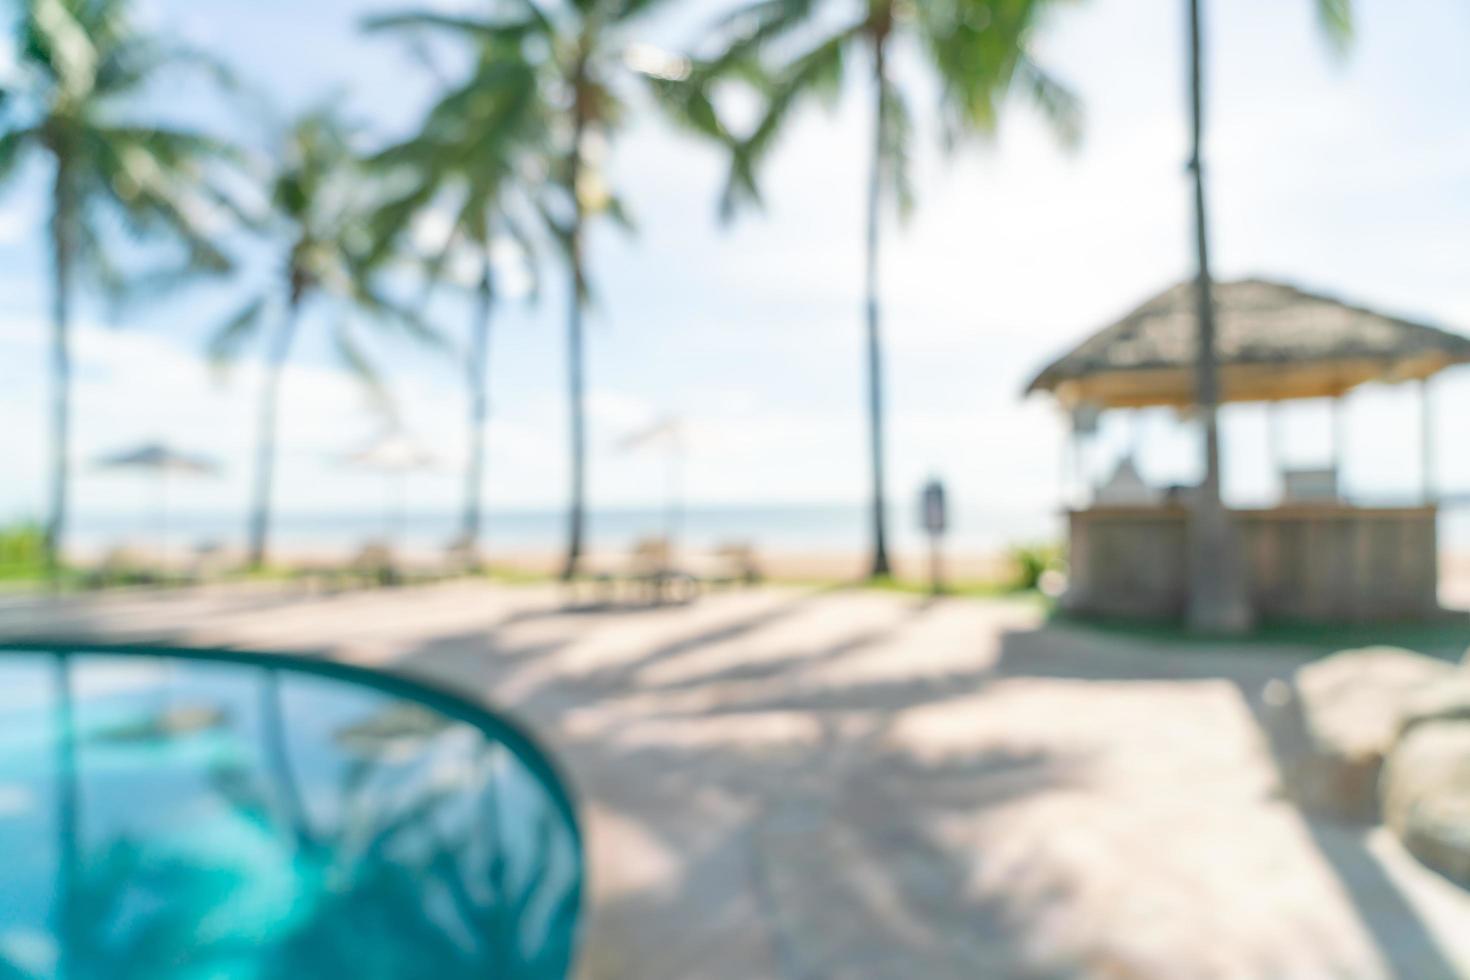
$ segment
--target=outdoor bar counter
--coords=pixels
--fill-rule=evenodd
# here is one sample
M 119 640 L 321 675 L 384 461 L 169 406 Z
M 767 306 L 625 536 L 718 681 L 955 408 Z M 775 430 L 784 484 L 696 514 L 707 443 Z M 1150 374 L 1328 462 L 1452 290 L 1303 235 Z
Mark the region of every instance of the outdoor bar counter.
M 1264 619 L 1316 621 L 1354 621 L 1423 618 L 1437 613 L 1437 509 L 1433 506 L 1370 508 L 1338 503 L 1306 503 L 1263 509 L 1231 511 L 1247 590 L 1254 613 Z M 1069 512 L 1070 578 L 1063 605 L 1067 611 L 1085 615 L 1165 619 L 1183 617 L 1187 596 L 1187 512 L 1183 506 L 1093 507 Z
M 1278 506 L 1229 511 L 1236 533 L 1227 535 L 1245 581 L 1252 618 L 1348 622 L 1437 616 L 1437 429 L 1429 380 L 1448 368 L 1470 363 L 1470 337 L 1279 282 L 1258 278 L 1216 283 L 1212 293 L 1217 328 L 1214 343 L 1219 379 L 1218 406 L 1252 402 L 1266 405 L 1268 450 L 1280 484 Z M 1072 432 L 1072 481 L 1085 487 L 1070 497 L 1089 501 L 1068 511 L 1071 575 L 1064 606 L 1077 613 L 1158 619 L 1182 617 L 1188 604 L 1186 486 L 1148 486 L 1136 462 L 1150 446 L 1139 412 L 1172 412 L 1181 423 L 1196 420 L 1198 285 L 1189 279 L 1171 287 L 1089 337 L 1041 370 L 1026 391 L 1048 393 L 1067 414 Z M 1345 400 L 1359 385 L 1417 385 L 1422 506 L 1366 508 L 1341 486 L 1347 442 Z M 1282 405 L 1305 400 L 1331 406 L 1330 462 L 1323 464 L 1321 446 L 1308 461 L 1289 459 L 1280 429 Z M 1128 412 L 1133 444 L 1108 481 L 1100 483 L 1086 465 L 1084 438 L 1097 434 L 1102 413 Z

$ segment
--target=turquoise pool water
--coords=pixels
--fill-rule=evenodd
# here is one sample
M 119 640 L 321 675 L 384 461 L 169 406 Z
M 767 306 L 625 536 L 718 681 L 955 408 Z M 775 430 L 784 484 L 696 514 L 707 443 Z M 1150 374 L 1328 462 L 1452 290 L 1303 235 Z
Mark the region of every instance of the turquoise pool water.
M 570 969 L 583 878 L 580 839 L 567 793 L 538 749 L 514 727 L 453 697 L 363 671 L 271 657 L 153 651 L 0 650 L 0 980 L 41 977 L 170 980 L 561 977 Z

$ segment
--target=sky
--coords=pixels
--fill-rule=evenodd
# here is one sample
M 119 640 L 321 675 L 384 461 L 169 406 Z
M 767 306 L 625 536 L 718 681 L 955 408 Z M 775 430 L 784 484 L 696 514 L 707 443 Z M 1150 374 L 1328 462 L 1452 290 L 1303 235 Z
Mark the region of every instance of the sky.
M 904 226 L 891 219 L 883 257 L 891 494 L 905 508 L 929 474 L 943 476 L 961 507 L 1040 528 L 1067 494 L 1062 418 L 1044 398 L 1022 399 L 1025 382 L 1051 358 L 1191 271 L 1181 0 L 1092 0 L 1059 9 L 1038 43 L 1040 59 L 1083 98 L 1085 138 L 1067 152 L 1022 100 L 1012 100 L 996 138 L 946 156 L 934 131 L 934 91 L 918 60 L 901 52 L 897 72 L 918 107 L 917 210 Z M 590 490 L 594 507 L 656 506 L 664 470 L 657 453 L 619 451 L 624 436 L 666 415 L 684 419 L 689 446 L 683 481 L 693 505 L 858 503 L 867 485 L 861 320 L 863 188 L 870 121 L 863 73 L 853 71 L 835 111 L 812 106 L 789 129 L 765 174 L 766 209 L 722 225 L 715 211 L 724 168 L 719 154 L 642 110 L 608 153 L 608 168 L 638 222 L 636 235 L 600 229 L 590 247 L 598 301 L 589 322 Z M 1262 274 L 1466 332 L 1469 328 L 1470 129 L 1462 97 L 1470 88 L 1470 8 L 1460 0 L 1359 0 L 1358 40 L 1347 57 L 1333 57 L 1316 31 L 1309 0 L 1231 0 L 1210 5 L 1209 111 L 1214 253 L 1220 278 Z M 200 355 L 207 335 L 269 270 L 260 267 L 113 321 L 98 304 L 84 302 L 77 330 L 76 507 L 83 516 L 134 509 L 150 490 L 89 466 L 99 454 L 156 438 L 217 457 L 226 476 L 172 489 L 181 509 L 243 511 L 248 495 L 257 378 L 248 364 L 220 379 Z M 147 0 L 147 20 L 218 53 L 285 112 L 336 99 L 382 140 L 407 131 L 434 89 L 398 42 L 359 34 L 360 18 L 397 5 L 353 0 Z M 555 509 L 566 496 L 563 293 L 556 269 L 547 267 L 540 299 L 506 304 L 493 327 L 487 500 L 492 508 Z M 43 170 L 34 166 L 0 197 L 0 519 L 43 515 L 46 300 Z M 307 341 L 286 377 L 277 503 L 284 512 L 370 512 L 381 506 L 382 488 L 341 464 L 341 456 L 373 439 L 377 425 L 322 343 Z M 377 346 L 409 430 L 443 461 L 439 470 L 414 480 L 415 508 L 457 507 L 466 400 L 456 367 L 445 357 L 382 340 Z M 1385 500 L 1418 492 L 1418 407 L 1412 389 L 1366 388 L 1350 401 L 1344 478 L 1349 490 Z M 1198 469 L 1194 436 L 1163 413 L 1108 420 L 1088 463 L 1102 474 L 1141 425 L 1141 470 L 1154 482 L 1183 482 Z M 1225 412 L 1226 497 L 1239 504 L 1267 502 L 1274 492 L 1262 408 L 1247 405 Z M 1437 385 L 1438 474 L 1444 487 L 1470 492 L 1470 458 L 1456 451 L 1470 431 L 1470 371 Z M 1298 466 L 1327 459 L 1327 408 L 1303 402 L 1286 417 L 1287 457 Z M 647 41 L 678 48 L 696 40 L 722 5 L 691 0 L 647 28 Z M 468 307 L 450 300 L 434 307 L 444 331 L 462 337 Z M 259 139 L 253 123 L 213 120 L 242 141 Z

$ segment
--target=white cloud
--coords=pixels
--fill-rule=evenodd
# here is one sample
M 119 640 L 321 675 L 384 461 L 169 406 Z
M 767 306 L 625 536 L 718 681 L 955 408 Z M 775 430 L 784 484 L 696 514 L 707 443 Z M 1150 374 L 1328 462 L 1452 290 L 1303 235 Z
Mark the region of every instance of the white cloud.
M 40 219 L 36 209 L 28 200 L 14 198 L 10 201 L 0 205 L 0 246 L 5 246 L 19 244 L 29 239 L 38 231 Z

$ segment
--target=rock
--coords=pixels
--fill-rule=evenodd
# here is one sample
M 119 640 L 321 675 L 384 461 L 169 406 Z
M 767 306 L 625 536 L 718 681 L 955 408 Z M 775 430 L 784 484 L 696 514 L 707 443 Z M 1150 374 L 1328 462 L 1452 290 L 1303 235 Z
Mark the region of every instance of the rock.
M 1393 749 L 1383 769 L 1381 786 L 1383 819 L 1422 863 L 1460 884 L 1470 888 L 1470 720 L 1427 719 L 1410 727 Z
M 1352 819 L 1376 820 L 1379 805 L 1378 782 L 1383 760 L 1398 737 L 1405 712 L 1417 697 L 1460 673 L 1453 664 L 1398 648 L 1376 647 L 1338 653 L 1300 668 L 1294 678 L 1294 697 L 1300 717 L 1300 742 L 1289 761 L 1288 781 L 1295 795 L 1310 808 Z
M 1410 729 L 1425 723 L 1437 721 L 1461 721 L 1470 722 L 1470 670 L 1457 670 L 1448 676 L 1414 692 L 1407 701 L 1400 722 L 1400 737 Z

